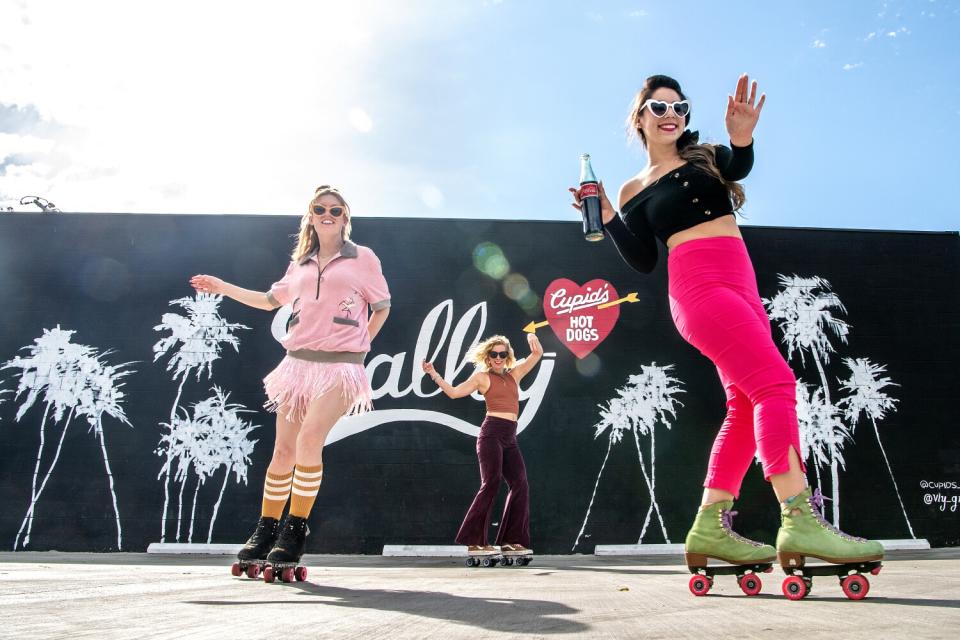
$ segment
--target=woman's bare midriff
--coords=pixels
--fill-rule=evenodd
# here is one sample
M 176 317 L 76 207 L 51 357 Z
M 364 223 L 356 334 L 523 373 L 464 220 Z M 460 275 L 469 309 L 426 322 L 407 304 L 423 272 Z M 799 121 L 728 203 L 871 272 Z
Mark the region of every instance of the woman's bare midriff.
M 694 240 L 715 237 L 731 237 L 742 238 L 735 216 L 728 215 L 718 219 L 702 223 L 671 235 L 667 240 L 667 247 L 670 252 L 681 244 Z
M 516 414 L 509 413 L 493 412 L 487 412 L 485 416 L 498 418 L 516 422 L 518 417 Z

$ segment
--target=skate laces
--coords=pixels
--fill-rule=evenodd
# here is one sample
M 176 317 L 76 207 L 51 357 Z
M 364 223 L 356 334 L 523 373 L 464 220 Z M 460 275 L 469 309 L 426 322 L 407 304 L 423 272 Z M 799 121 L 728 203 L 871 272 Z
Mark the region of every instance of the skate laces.
M 822 514 L 825 500 L 831 500 L 822 494 L 819 488 L 815 488 L 813 493 L 809 499 L 812 513 L 820 524 L 841 537 L 850 540 L 858 542 L 866 542 L 866 539 L 851 535 L 840 530 L 829 522 Z
M 721 510 L 721 522 L 723 527 L 731 537 L 740 542 L 748 544 L 757 547 L 763 547 L 762 543 L 746 538 L 733 530 L 733 518 L 739 513 L 734 510 Z
M 299 535 L 305 530 L 307 525 L 305 519 L 296 519 L 288 518 L 284 525 L 277 541 L 277 546 L 281 547 L 295 543 Z
M 276 523 L 270 524 L 265 518 L 261 518 L 258 522 L 257 527 L 247 543 L 249 545 L 255 545 L 272 537 L 275 533 Z

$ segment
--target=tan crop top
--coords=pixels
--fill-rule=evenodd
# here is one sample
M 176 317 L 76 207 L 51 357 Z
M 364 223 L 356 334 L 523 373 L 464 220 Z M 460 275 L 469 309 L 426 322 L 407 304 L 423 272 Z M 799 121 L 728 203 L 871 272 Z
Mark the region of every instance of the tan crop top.
M 513 376 L 508 372 L 498 374 L 491 370 L 487 371 L 490 381 L 490 386 L 484 395 L 488 412 L 519 414 L 519 387 Z

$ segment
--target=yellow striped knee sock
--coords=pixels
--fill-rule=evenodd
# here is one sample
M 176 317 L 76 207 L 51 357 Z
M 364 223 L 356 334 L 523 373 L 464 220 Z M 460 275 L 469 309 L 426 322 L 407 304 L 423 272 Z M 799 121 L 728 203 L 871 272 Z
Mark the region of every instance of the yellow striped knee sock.
M 323 469 L 323 464 L 311 467 L 298 465 L 295 467 L 289 512 L 290 515 L 304 518 L 308 517 L 318 494 L 322 479 Z
M 279 520 L 289 497 L 294 474 L 291 472 L 281 476 L 272 473 L 268 471 L 266 477 L 264 487 L 261 516 Z

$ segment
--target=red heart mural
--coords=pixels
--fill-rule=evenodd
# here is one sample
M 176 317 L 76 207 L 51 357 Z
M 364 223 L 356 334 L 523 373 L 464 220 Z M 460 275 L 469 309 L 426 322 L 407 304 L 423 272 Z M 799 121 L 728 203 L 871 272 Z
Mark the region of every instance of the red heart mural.
M 613 305 L 598 310 L 597 305 L 618 300 L 618 293 L 610 283 L 601 279 L 594 279 L 581 286 L 568 279 L 562 278 L 550 283 L 545 292 L 543 302 L 544 313 L 553 331 L 572 353 L 582 359 L 595 349 L 611 332 L 619 316 L 621 305 Z

